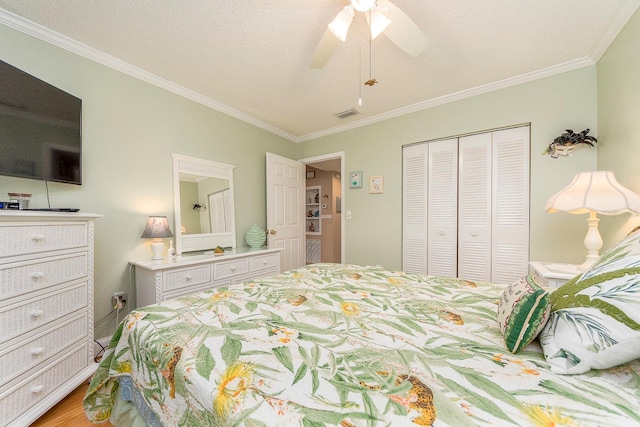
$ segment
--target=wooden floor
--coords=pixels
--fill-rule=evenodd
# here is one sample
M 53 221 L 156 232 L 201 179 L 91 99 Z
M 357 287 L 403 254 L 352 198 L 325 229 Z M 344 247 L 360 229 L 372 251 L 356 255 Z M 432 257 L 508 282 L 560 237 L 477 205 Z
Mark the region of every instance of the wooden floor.
M 84 382 L 80 386 L 31 425 L 31 427 L 66 427 L 70 426 L 77 427 L 92 427 L 96 426 L 86 418 L 82 404 L 83 399 L 88 387 L 88 383 Z M 100 425 L 105 426 L 112 426 L 109 422 Z

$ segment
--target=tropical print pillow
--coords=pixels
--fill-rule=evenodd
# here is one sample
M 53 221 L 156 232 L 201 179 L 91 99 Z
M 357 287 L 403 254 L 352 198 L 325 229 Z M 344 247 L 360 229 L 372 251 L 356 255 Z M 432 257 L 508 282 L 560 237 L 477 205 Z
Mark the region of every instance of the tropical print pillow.
M 550 313 L 549 294 L 543 289 L 537 285 L 531 276 L 526 276 L 515 281 L 504 291 L 499 302 L 497 317 L 499 327 L 507 347 L 512 353 L 516 353 L 536 338 L 544 326 Z
M 591 369 L 602 369 L 616 366 L 640 357 L 640 233 L 632 233 L 611 249 L 592 267 L 585 273 L 573 279 L 554 291 L 551 297 L 551 313 L 550 318 L 540 335 L 540 342 L 552 372 L 562 374 L 575 374 L 587 372 Z

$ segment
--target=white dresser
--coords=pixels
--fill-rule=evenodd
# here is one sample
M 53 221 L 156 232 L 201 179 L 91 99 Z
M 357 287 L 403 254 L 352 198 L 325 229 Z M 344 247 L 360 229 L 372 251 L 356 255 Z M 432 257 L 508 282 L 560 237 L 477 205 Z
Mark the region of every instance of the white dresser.
M 94 260 L 94 220 L 100 216 L 93 214 L 8 211 L 0 211 L 0 426 L 28 426 L 93 374 L 97 366 L 93 359 L 93 282 Z
M 194 255 L 184 254 L 173 259 L 165 259 L 160 261 L 144 260 L 130 261 L 135 266 L 136 286 L 136 306 L 140 307 L 163 301 L 167 299 L 211 288 L 272 275 L 280 272 L 282 263 L 282 249 L 261 249 L 237 248 L 233 250 L 227 250 L 222 256 L 206 255 Z

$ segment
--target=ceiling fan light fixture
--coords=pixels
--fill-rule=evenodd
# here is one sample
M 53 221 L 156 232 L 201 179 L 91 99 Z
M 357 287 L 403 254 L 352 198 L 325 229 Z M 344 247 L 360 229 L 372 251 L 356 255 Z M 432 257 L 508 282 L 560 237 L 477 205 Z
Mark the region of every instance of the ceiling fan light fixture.
M 361 12 L 365 12 L 371 9 L 375 6 L 376 2 L 376 0 L 351 0 L 351 2 L 353 6 L 357 11 Z
M 370 16 L 370 23 L 371 39 L 375 39 L 379 35 L 388 27 L 391 21 L 385 14 L 380 7 L 375 7 L 371 9 Z
M 346 41 L 347 34 L 351 24 L 355 16 L 353 6 L 346 6 L 335 18 L 328 26 L 328 27 L 335 36 L 342 41 Z

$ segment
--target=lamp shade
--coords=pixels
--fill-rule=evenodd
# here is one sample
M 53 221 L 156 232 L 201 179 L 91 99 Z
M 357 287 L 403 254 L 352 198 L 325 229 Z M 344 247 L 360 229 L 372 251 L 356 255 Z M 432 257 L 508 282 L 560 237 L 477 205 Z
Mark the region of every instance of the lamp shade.
M 351 4 L 352 4 L 354 8 L 360 12 L 365 12 L 369 10 L 375 6 L 376 2 L 376 0 L 351 0 Z
M 166 216 L 150 216 L 148 220 L 147 224 L 141 238 L 165 238 L 174 237 L 169 227 L 168 221 Z
M 335 36 L 342 41 L 346 41 L 347 34 L 355 15 L 352 5 L 345 7 L 328 26 L 328 27 Z
M 370 16 L 367 17 L 369 21 L 371 34 L 371 39 L 374 39 L 386 29 L 390 25 L 391 21 L 383 12 L 380 7 L 375 7 L 371 9 Z
M 616 215 L 624 213 L 640 213 L 640 197 L 620 184 L 611 171 L 594 171 L 592 172 L 582 172 L 577 174 L 569 185 L 555 194 L 547 202 L 544 209 L 548 212 L 566 212 L 574 214 L 580 214 L 592 212 L 607 215 Z

